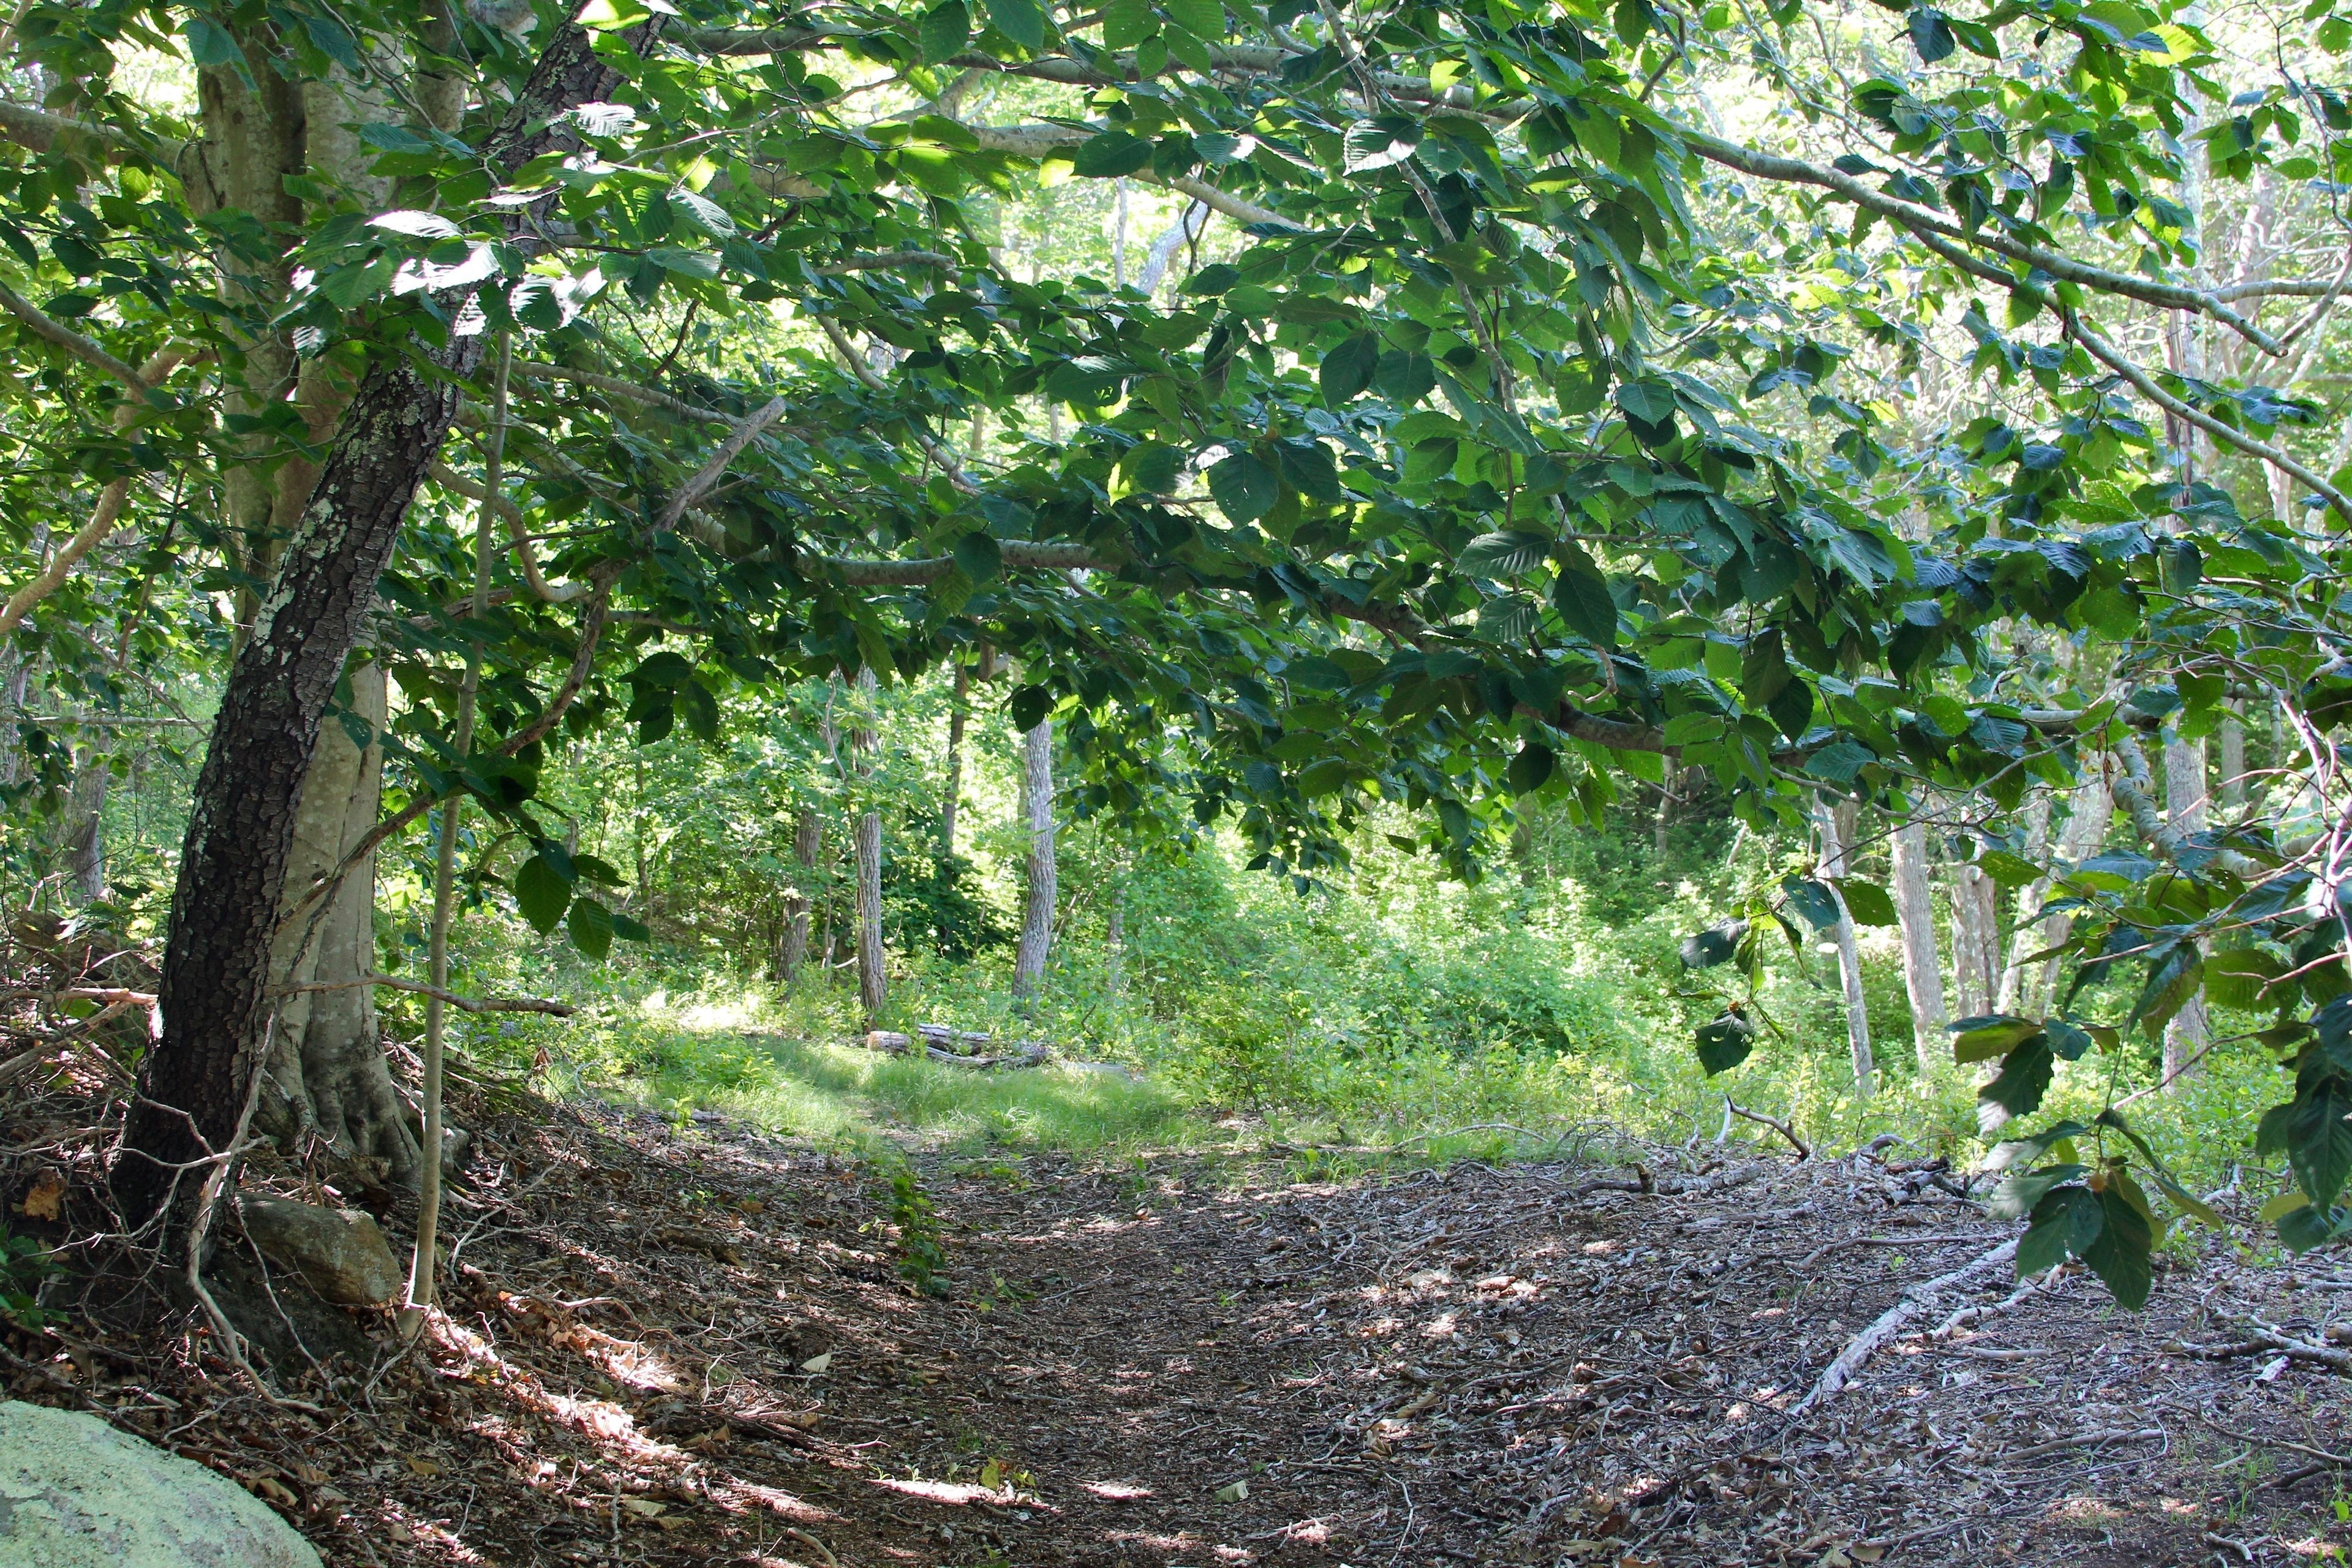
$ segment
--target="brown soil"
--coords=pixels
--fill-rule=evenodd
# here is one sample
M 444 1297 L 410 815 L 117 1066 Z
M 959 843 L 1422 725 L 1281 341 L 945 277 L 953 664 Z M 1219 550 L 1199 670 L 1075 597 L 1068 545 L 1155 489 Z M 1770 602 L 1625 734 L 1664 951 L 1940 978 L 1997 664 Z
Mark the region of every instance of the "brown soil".
M 2284 1445 L 2345 1454 L 2340 1381 L 2325 1366 L 2225 1351 L 2249 1312 L 2320 1342 L 2347 1295 L 2321 1272 L 2249 1268 L 2219 1242 L 2193 1269 L 2164 1272 L 2146 1314 L 2119 1313 L 2094 1280 L 2074 1279 L 1932 1338 L 1956 1310 L 2010 1299 L 2006 1269 L 1935 1301 L 1832 1403 L 1790 1415 L 1837 1351 L 1909 1289 L 1979 1257 L 2009 1233 L 1899 1163 L 1733 1163 L 1656 1150 L 1643 1167 L 1425 1169 L 1341 1183 L 1294 1184 L 1280 1168 L 1170 1158 L 1105 1172 L 1040 1157 L 979 1167 L 920 1161 L 948 1259 L 929 1297 L 903 1281 L 889 1186 L 868 1171 L 719 1123 L 687 1131 L 597 1107 L 543 1108 L 488 1123 L 450 1222 L 457 1257 L 449 1317 L 422 1357 L 394 1358 L 383 1321 L 330 1376 L 283 1348 L 272 1378 L 321 1414 L 266 1404 L 195 1331 L 131 1339 L 74 1324 L 13 1337 L 16 1396 L 87 1407 L 239 1478 L 297 1521 L 331 1563 L 1185 1564 L 1571 1563 L 2175 1563 L 2315 1562 L 2341 1542 L 2334 1468 Z M 311 1348 L 340 1336 L 310 1312 Z

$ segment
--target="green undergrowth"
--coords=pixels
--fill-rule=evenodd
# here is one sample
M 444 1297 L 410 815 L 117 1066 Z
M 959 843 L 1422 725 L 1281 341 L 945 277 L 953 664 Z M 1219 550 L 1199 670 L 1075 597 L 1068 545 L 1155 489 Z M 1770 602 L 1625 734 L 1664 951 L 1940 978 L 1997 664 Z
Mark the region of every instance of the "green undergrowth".
M 1352 885 L 1306 900 L 1211 851 L 1124 872 L 1124 942 L 1115 959 L 1094 905 L 1074 907 L 1040 994 L 1016 1000 L 1002 948 L 948 959 L 921 950 L 895 952 L 887 1027 L 935 1022 L 1053 1045 L 1057 1060 L 1044 1068 L 987 1073 L 866 1051 L 853 987 L 813 977 L 789 988 L 756 978 L 725 948 L 628 948 L 594 965 L 488 910 L 467 921 L 457 984 L 468 994 L 555 994 L 582 1004 L 577 1016 L 453 1018 L 460 1058 L 499 1076 L 536 1073 L 540 1089 L 640 1104 L 681 1121 L 713 1110 L 820 1146 L 891 1158 L 914 1150 L 983 1160 L 1049 1151 L 1116 1164 L 1163 1152 L 1279 1159 L 1301 1177 L 1339 1176 L 1400 1161 L 1632 1158 L 1661 1143 L 1712 1153 L 1787 1149 L 1776 1131 L 1727 1114 L 1724 1098 L 1782 1121 L 1822 1153 L 1843 1153 L 1892 1131 L 1907 1153 L 1970 1166 L 1984 1155 L 1972 1068 L 1916 1065 L 1891 933 L 1865 933 L 1864 974 L 1882 1080 L 1874 1099 L 1855 1097 L 1839 993 L 1823 955 L 1780 954 L 1751 1001 L 1767 1027 L 1748 1061 L 1714 1079 L 1701 1072 L 1690 1035 L 1725 996 L 1679 963 L 1681 938 L 1718 918 L 1727 865 L 1763 852 L 1697 837 L 1664 860 L 1630 835 L 1606 858 L 1562 853 L 1545 875 L 1450 884 L 1370 847 Z M 2225 1185 L 2250 1154 L 2255 1122 L 2282 1089 L 2278 1068 L 2251 1044 L 2222 1047 L 2182 1092 L 2132 1099 L 2125 1114 L 2184 1184 L 2200 1193 Z M 2117 1055 L 2059 1063 L 2048 1110 L 2082 1121 L 2155 1080 L 2154 1043 L 2132 1037 Z M 2084 1016 L 2115 1016 L 2129 1003 L 2092 990 Z M 2276 1184 L 2248 1163 L 2242 1185 L 2260 1202 Z M 2261 1022 L 2223 1013 L 2216 1027 L 2226 1034 Z

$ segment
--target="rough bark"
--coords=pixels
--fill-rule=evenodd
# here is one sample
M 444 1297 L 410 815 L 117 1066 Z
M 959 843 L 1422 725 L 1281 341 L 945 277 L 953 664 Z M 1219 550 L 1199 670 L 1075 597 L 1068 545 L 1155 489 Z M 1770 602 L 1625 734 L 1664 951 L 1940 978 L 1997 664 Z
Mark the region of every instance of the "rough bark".
M 194 1184 L 179 1183 L 178 1172 L 224 1149 L 235 1131 L 246 1090 L 271 1040 L 270 965 L 304 784 L 329 699 L 358 637 L 408 504 L 447 436 L 460 392 L 487 345 L 480 335 L 458 338 L 423 365 L 413 344 L 378 348 L 341 418 L 321 471 L 287 539 L 275 578 L 231 667 L 194 796 L 177 877 L 160 987 L 164 1037 L 142 1065 L 142 1098 L 132 1111 L 112 1178 L 126 1212 L 142 1221 Z M 510 171 L 559 142 L 562 110 L 611 95 L 622 77 L 593 54 L 586 33 L 572 26 L 559 32 L 482 154 L 493 170 Z M 642 49 L 658 19 L 625 39 Z
M 1044 975 L 1050 951 L 1054 916 L 1058 898 L 1055 845 L 1052 720 L 1046 719 L 1024 734 L 1021 801 L 1029 841 L 1024 869 L 1024 915 L 1013 979 L 1013 993 L 1023 997 L 1032 994 Z
M 2168 731 L 2164 747 L 2164 775 L 2168 823 L 2179 833 L 2201 833 L 2207 826 L 2206 752 L 2202 741 L 2187 741 Z M 2164 1039 L 2163 1069 L 2169 1091 L 2179 1092 L 2185 1079 L 2203 1070 L 2198 1058 L 2209 1042 L 2210 1034 L 2206 1002 L 2200 986 L 2167 1025 Z
M 856 938 L 857 966 L 861 1005 L 869 1024 L 879 1016 L 887 998 L 887 955 L 883 934 L 881 889 L 882 826 L 880 811 L 868 802 L 858 816 L 855 837 Z M 860 784 L 871 784 L 880 742 L 871 709 L 877 684 L 872 669 L 861 669 L 857 679 L 863 710 L 851 734 L 851 746 Z
M 814 806 L 802 805 L 796 813 L 794 837 L 795 885 L 785 900 L 787 918 L 780 946 L 777 965 L 778 978 L 787 984 L 796 979 L 808 960 L 814 888 L 817 880 L 823 845 L 824 818 Z
M 1998 888 L 1990 876 L 1971 863 L 1957 865 L 1951 892 L 1954 980 L 1953 997 L 1962 1017 L 1984 1016 L 1991 1011 L 1998 982 Z
M 1892 837 L 1893 899 L 1896 908 L 1906 985 L 1911 1011 L 1916 1060 L 1920 1073 L 1928 1077 L 1939 1071 L 1945 1057 L 1948 1016 L 1938 953 L 1925 826 L 1915 819 L 1899 825 Z
M 1858 821 L 1858 803 L 1843 799 L 1834 804 L 1823 803 L 1818 811 L 1822 841 L 1822 870 L 1837 900 L 1838 918 L 1831 932 L 1837 952 L 1844 1000 L 1851 1063 L 1857 1099 L 1869 1100 L 1875 1092 L 1875 1069 L 1854 925 L 1841 895 L 1835 894 L 1836 883 L 1847 874 L 1846 862 Z

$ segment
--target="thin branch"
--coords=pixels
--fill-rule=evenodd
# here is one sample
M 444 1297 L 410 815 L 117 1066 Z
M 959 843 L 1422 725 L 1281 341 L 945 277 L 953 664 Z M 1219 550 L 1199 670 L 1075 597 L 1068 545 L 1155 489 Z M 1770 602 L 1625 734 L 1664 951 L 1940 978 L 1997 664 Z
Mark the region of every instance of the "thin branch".
M 109 352 L 96 341 L 65 327 L 5 285 L 0 283 L 0 308 L 14 315 L 36 335 L 89 364 L 106 373 L 145 399 L 151 395 L 153 388 L 142 379 L 139 370 Z
M 709 459 L 674 493 L 660 513 L 658 526 L 664 530 L 674 530 L 688 510 L 716 485 L 740 455 L 759 435 L 782 418 L 787 408 L 787 400 L 779 395 L 737 424 Z
M 814 319 L 846 363 L 853 375 L 868 389 L 887 394 L 890 390 L 887 383 L 875 371 L 838 325 L 829 317 L 818 316 Z M 965 473 L 953 453 L 935 439 L 910 416 L 909 427 L 918 445 L 940 467 L 952 486 L 965 494 L 978 494 L 979 488 Z
M 551 584 L 543 575 L 531 545 L 522 509 L 503 495 L 493 500 L 483 487 L 467 480 L 444 463 L 436 461 L 428 467 L 429 477 L 444 489 L 467 499 L 491 505 L 509 530 L 518 564 L 531 595 L 546 604 L 567 603 L 584 597 L 593 591 L 589 584 L 575 581 Z M 470 597 L 449 608 L 470 607 Z
M 704 407 L 659 391 L 608 374 L 541 363 L 522 361 L 512 365 L 513 373 L 530 379 L 568 381 L 600 390 L 611 395 L 648 406 L 658 407 L 684 418 L 694 420 L 728 420 L 730 416 L 719 411 Z
M 942 580 L 957 568 L 952 557 L 939 556 L 896 561 L 835 557 L 811 557 L 811 563 L 838 574 L 847 586 L 919 586 Z M 998 544 L 1003 566 L 1017 570 L 1116 570 L 1119 563 L 1087 544 L 1055 542 L 1006 542 Z
M 2140 836 L 2168 859 L 2179 866 L 2187 858 L 2209 852 L 2199 849 L 2178 826 L 2168 822 L 2157 801 L 2157 789 L 2147 756 L 2137 737 L 2126 730 L 2117 734 L 2110 748 L 2122 764 L 2121 773 L 2109 780 L 2112 793 Z M 2231 849 L 2210 850 L 2210 865 L 2243 878 L 2260 878 L 2263 869 L 2243 855 Z
M 2011 238 L 1991 227 L 1965 230 L 1958 223 L 1925 206 L 1891 196 L 1838 171 L 1803 160 L 1762 153 L 1684 125 L 1674 132 L 1694 153 L 1709 162 L 1776 183 L 1810 184 L 1825 189 L 1916 234 L 1933 234 L 1952 242 L 1980 246 L 2042 270 L 2057 279 L 2165 308 L 2189 310 L 2219 321 L 2274 357 L 2284 351 L 2277 340 L 2232 310 L 2212 291 L 2154 281 L 2085 264 L 2063 254 Z

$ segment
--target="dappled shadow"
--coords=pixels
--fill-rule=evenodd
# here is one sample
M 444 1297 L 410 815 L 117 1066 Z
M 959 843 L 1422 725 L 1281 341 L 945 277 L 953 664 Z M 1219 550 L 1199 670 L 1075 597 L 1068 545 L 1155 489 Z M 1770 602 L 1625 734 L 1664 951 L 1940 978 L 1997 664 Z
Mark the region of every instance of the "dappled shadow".
M 730 1123 L 676 1129 L 658 1117 L 587 1106 L 478 1119 L 482 1149 L 453 1205 L 450 1309 L 420 1359 L 329 1389 L 288 1373 L 328 1415 L 261 1407 L 219 1378 L 149 1384 L 181 1405 L 150 1424 L 289 1510 L 333 1563 L 1153 1564 L 1528 1562 L 1622 1564 L 2205 1561 L 2216 1533 L 2273 1561 L 2327 1543 L 2288 1488 L 2257 1489 L 2243 1444 L 2212 1427 L 2345 1447 L 2296 1407 L 2326 1388 L 2303 1369 L 2189 1362 L 2167 1344 L 2199 1331 L 2197 1297 L 2168 1285 L 2147 1318 L 2121 1318 L 2084 1281 L 2017 1300 L 1992 1277 L 1936 1304 L 1922 1331 L 1964 1306 L 1985 1315 L 1890 1343 L 1839 1402 L 1797 1410 L 1830 1357 L 1908 1288 L 1978 1256 L 2005 1232 L 1924 1184 L 1869 1163 L 1789 1170 L 1756 1162 L 1675 1176 L 1671 1150 L 1639 1180 L 1551 1167 L 1425 1169 L 1347 1182 L 1289 1182 L 1279 1170 L 1174 1158 L 1093 1171 L 1062 1157 L 930 1163 L 924 1173 L 949 1259 L 925 1297 L 902 1279 L 891 1188 L 871 1170 Z M 2215 1260 L 2199 1288 L 2277 1313 L 2279 1278 Z

